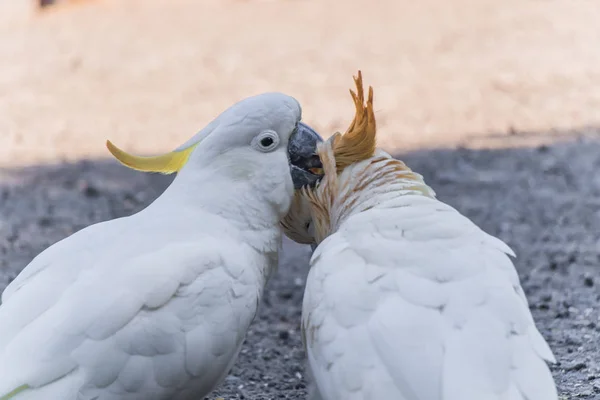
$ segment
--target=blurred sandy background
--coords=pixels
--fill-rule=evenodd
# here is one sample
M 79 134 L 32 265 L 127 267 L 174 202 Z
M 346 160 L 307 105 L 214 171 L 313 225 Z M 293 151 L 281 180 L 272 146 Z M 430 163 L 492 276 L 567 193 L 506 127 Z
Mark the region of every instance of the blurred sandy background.
M 10 166 L 108 156 L 103 144 L 107 137 L 129 150 L 144 153 L 162 152 L 176 147 L 234 101 L 259 92 L 278 90 L 294 96 L 303 103 L 305 119 L 326 135 L 345 128 L 352 113 L 347 90 L 357 69 L 362 69 L 367 83 L 375 87 L 377 115 L 381 128 L 381 144 L 391 150 L 446 146 L 511 146 L 555 138 L 551 130 L 600 126 L 600 7 L 597 0 L 421 0 L 417 1 L 399 0 L 282 0 L 278 1 L 208 0 L 120 0 L 64 2 L 39 14 L 30 0 L 0 0 L 0 165 Z

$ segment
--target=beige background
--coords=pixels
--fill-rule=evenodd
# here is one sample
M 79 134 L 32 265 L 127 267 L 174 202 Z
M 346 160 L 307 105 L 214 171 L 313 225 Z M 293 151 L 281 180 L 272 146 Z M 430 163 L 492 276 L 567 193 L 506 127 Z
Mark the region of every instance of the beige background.
M 144 153 L 162 152 L 176 147 L 234 101 L 259 92 L 277 90 L 297 97 L 303 105 L 305 119 L 326 135 L 345 128 L 353 110 L 347 92 L 356 69 L 362 69 L 367 83 L 374 85 L 382 145 L 393 150 L 454 145 L 482 146 L 517 145 L 556 137 L 547 134 L 506 138 L 509 132 L 594 127 L 600 124 L 600 7 L 597 0 L 378 0 L 376 8 L 373 1 L 313 0 L 249 1 L 221 0 L 137 0 L 74 2 L 38 14 L 29 0 L 0 0 L 0 166 L 15 166 L 92 157 L 107 157 L 104 142 L 107 137 L 129 150 Z

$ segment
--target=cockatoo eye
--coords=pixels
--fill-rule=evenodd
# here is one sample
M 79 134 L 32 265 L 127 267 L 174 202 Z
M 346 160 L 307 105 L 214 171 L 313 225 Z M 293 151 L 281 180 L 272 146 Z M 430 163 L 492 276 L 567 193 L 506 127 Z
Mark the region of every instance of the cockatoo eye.
M 262 152 L 269 152 L 277 148 L 279 143 L 279 137 L 276 132 L 272 131 L 263 131 L 253 139 L 252 143 L 252 147 Z
M 313 225 L 312 221 L 310 221 L 306 223 L 306 230 L 310 236 L 314 238 L 315 234 L 314 223 Z
M 266 148 L 272 145 L 274 142 L 273 138 L 269 137 L 264 137 L 266 138 L 261 139 L 260 143 L 261 145 L 262 146 Z

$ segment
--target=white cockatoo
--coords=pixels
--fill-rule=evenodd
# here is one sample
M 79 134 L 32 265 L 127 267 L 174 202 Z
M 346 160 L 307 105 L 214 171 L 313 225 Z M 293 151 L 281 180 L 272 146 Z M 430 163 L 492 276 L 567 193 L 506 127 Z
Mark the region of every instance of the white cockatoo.
M 335 400 L 557 400 L 557 390 L 546 361 L 555 362 L 552 352 L 536 327 L 510 256 L 515 255 L 504 242 L 486 233 L 452 207 L 437 200 L 432 189 L 403 163 L 375 147 L 375 124 L 371 87 L 365 107 L 360 73 L 356 81 L 359 94 L 352 93 L 356 106 L 356 117 L 344 137 L 337 134 L 318 148 L 326 175 L 316 188 L 301 191 L 283 223 L 290 237 L 300 242 L 318 244 L 311 259 L 302 308 L 302 333 L 313 383 L 312 399 Z
M 319 178 L 308 171 L 321 165 L 315 151 L 320 136 L 301 122 L 301 107 L 294 98 L 278 93 L 267 93 L 242 100 L 225 111 L 184 145 L 173 152 L 157 157 L 130 156 L 107 141 L 108 149 L 125 165 L 138 170 L 178 174 L 168 189 L 155 201 L 137 214 L 92 225 L 55 244 L 36 257 L 4 291 L 0 308 L 0 400 L 201 400 L 225 377 L 235 361 L 249 325 L 255 316 L 266 281 L 276 267 L 281 236 L 280 220 L 288 212 L 295 187 L 313 183 Z

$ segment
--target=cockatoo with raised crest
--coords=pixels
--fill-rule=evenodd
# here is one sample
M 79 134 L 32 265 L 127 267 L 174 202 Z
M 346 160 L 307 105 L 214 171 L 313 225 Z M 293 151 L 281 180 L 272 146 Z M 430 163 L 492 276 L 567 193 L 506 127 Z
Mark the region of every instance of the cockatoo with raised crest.
M 319 136 L 301 121 L 301 107 L 294 98 L 279 93 L 268 93 L 244 99 L 229 108 L 185 144 L 173 152 L 158 157 L 140 157 L 129 155 L 108 142 L 109 150 L 125 165 L 143 171 L 178 174 L 166 191 L 145 209 L 133 215 L 92 225 L 55 244 L 36 257 L 4 291 L 0 308 L 0 400 L 199 400 L 212 391 L 227 374 L 236 359 L 249 325 L 255 316 L 267 279 L 276 267 L 281 236 L 280 221 L 289 210 L 295 188 L 313 184 L 320 178 L 309 170 L 321 167 L 315 152 Z
M 318 150 L 325 172 L 323 180 L 313 189 L 303 189 L 296 197 L 290 212 L 282 223 L 290 237 L 301 243 L 315 243 L 317 247 L 311 259 L 302 308 L 302 333 L 313 383 L 312 399 L 333 400 L 557 400 L 557 390 L 546 361 L 555 362 L 551 349 L 537 329 L 511 259 L 513 252 L 505 243 L 483 231 L 453 208 L 439 201 L 420 175 L 410 170 L 404 163 L 377 149 L 372 87 L 365 103 L 360 72 L 356 79 L 357 93 L 352 92 L 357 114 L 345 135 L 336 134 L 320 145 Z

